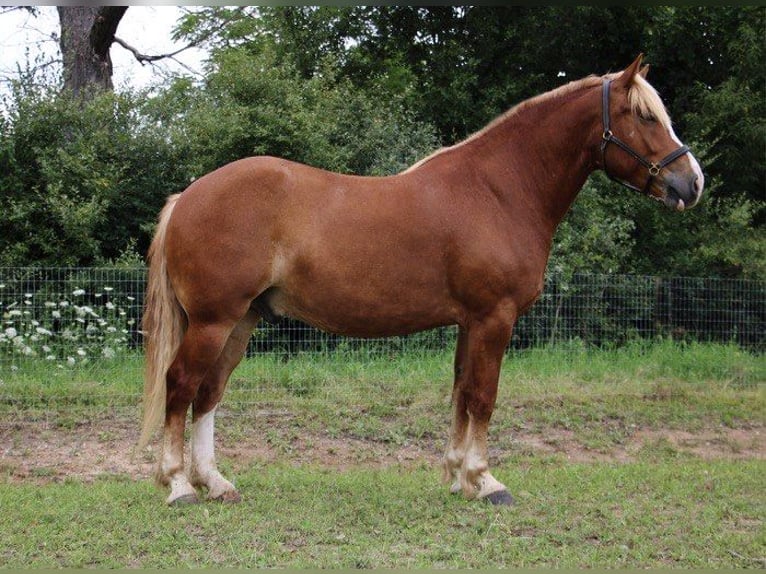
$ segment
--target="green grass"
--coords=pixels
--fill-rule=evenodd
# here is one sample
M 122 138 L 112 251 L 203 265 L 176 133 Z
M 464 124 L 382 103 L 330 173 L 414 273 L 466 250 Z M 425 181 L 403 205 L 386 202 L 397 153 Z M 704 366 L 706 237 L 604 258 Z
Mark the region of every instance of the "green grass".
M 430 470 L 366 469 L 338 472 L 308 467 L 256 466 L 240 477 L 238 484 L 247 497 L 238 507 L 210 503 L 188 508 L 165 508 L 152 486 L 113 478 L 88 485 L 73 483 L 0 487 L 0 505 L 5 516 L 0 531 L 0 560 L 7 567 L 167 567 L 208 566 L 267 567 L 464 567 L 719 567 L 764 566 L 763 460 L 734 463 L 673 460 L 624 464 L 571 464 L 540 461 L 521 470 L 509 464 L 496 472 L 518 496 L 515 507 L 498 509 L 447 494 Z
M 256 437 L 278 452 L 279 463 L 268 465 L 258 458 L 232 471 L 232 461 L 221 460 L 245 498 L 238 507 L 208 503 L 188 508 L 166 508 L 163 494 L 147 480 L 136 482 L 125 476 L 106 475 L 89 484 L 73 477 L 56 483 L 57 472 L 42 466 L 22 483 L 7 468 L 0 477 L 0 564 L 11 567 L 183 567 L 187 566 L 382 567 L 760 567 L 766 566 L 765 461 L 761 458 L 701 458 L 662 439 L 646 442 L 623 463 L 612 457 L 640 430 L 697 432 L 726 429 L 757 431 L 756 440 L 763 441 L 766 394 L 764 358 L 730 346 L 661 344 L 600 351 L 577 348 L 535 351 L 509 357 L 504 366 L 489 444 L 494 472 L 518 499 L 514 508 L 497 509 L 449 494 L 429 461 L 375 468 L 364 458 L 341 469 L 307 462 L 295 452 L 296 439 L 358 440 L 372 451 L 406 445 L 429 445 L 429 452 L 441 452 L 449 424 L 452 359 L 449 353 L 373 355 L 299 356 L 285 362 L 275 355 L 246 360 L 233 374 L 218 426 L 220 440 L 231 445 Z M 141 374 L 140 356 L 105 371 L 47 371 L 41 366 L 0 375 L 0 412 L 31 421 L 41 415 L 64 431 L 99 416 L 93 426 L 108 439 L 111 411 L 135 418 Z M 545 439 L 566 433 L 571 443 L 601 456 L 574 464 L 562 453 L 520 448 L 514 439 L 524 432 Z

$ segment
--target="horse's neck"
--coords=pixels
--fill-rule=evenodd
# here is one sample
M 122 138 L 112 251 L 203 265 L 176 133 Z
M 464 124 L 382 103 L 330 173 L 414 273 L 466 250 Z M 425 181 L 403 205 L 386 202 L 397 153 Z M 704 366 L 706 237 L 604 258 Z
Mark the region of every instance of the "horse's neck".
M 484 166 L 485 175 L 493 191 L 511 211 L 523 206 L 539 218 L 539 224 L 550 230 L 551 236 L 567 212 L 594 167 L 592 157 L 597 144 L 600 113 L 595 93 L 584 93 L 576 97 L 546 100 L 528 107 L 508 117 L 473 143 Z

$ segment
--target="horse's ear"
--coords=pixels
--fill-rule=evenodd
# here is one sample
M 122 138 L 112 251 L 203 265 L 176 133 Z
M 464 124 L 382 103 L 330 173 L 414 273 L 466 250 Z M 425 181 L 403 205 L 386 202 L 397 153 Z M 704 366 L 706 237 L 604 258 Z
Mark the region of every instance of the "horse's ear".
M 645 79 L 646 79 L 650 67 L 647 63 L 647 65 L 645 65 L 640 69 L 638 73 Z
M 640 72 L 641 68 L 641 64 L 643 57 L 642 52 L 623 72 L 616 80 L 616 82 L 628 88 L 633 82 L 636 75 Z

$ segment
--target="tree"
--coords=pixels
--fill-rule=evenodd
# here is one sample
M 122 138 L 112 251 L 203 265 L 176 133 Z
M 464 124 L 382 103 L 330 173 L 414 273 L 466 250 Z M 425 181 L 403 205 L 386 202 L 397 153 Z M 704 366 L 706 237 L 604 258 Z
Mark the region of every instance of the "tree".
M 110 56 L 110 48 L 114 41 L 117 28 L 127 9 L 127 6 L 57 6 L 61 26 L 60 45 L 63 60 L 64 74 L 64 89 L 71 91 L 76 97 L 91 98 L 96 91 L 113 90 L 112 77 L 112 64 Z
M 193 38 L 195 29 L 210 32 L 226 17 L 231 24 L 208 36 L 214 55 L 245 48 L 253 55 L 267 51 L 275 53 L 277 66 L 292 65 L 306 82 L 325 73 L 329 62 L 338 81 L 346 81 L 359 91 L 377 94 L 381 101 L 399 99 L 419 121 L 435 126 L 443 145 L 462 139 L 517 102 L 588 74 L 617 70 L 643 51 L 652 67 L 650 81 L 658 88 L 676 123 L 678 133 L 693 150 L 705 169 L 708 190 L 702 207 L 684 216 L 684 225 L 679 225 L 677 215 L 664 213 L 642 199 L 617 192 L 605 178 L 592 178 L 581 202 L 575 203 L 569 220 L 559 230 L 560 247 L 554 253 L 554 262 L 574 268 L 667 273 L 763 276 L 761 231 L 766 220 L 764 149 L 766 137 L 762 32 L 766 15 L 763 7 L 614 7 L 358 6 L 354 7 L 274 6 L 253 8 L 205 8 L 188 17 L 179 30 Z M 607 254 L 603 238 L 609 238 Z
M 90 99 L 98 92 L 113 90 L 110 50 L 112 44 L 117 43 L 132 54 L 139 63 L 151 63 L 168 58 L 174 58 L 177 54 L 194 46 L 200 41 L 205 40 L 204 36 L 170 53 L 149 55 L 132 46 L 115 34 L 128 6 L 58 6 L 58 10 L 61 32 L 59 40 L 64 70 L 64 89 L 79 98 Z

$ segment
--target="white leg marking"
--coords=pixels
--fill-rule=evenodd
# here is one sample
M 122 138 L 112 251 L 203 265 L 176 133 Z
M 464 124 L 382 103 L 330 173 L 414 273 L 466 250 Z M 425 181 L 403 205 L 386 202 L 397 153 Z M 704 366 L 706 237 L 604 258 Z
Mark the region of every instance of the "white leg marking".
M 182 497 L 196 497 L 196 491 L 189 481 L 183 469 L 183 445 L 178 448 L 174 448 L 172 439 L 166 431 L 163 438 L 163 448 L 159 471 L 160 477 L 166 479 L 171 489 L 170 494 L 167 499 L 167 503 L 169 504 Z
M 506 486 L 496 480 L 488 470 L 487 451 L 487 439 L 486 430 L 478 431 L 471 420 L 469 427 L 468 438 L 469 446 L 466 452 L 462 467 L 461 477 L 462 487 L 466 496 L 470 498 L 482 498 L 496 492 L 506 490 Z
M 451 441 L 444 458 L 445 481 L 451 481 L 450 493 L 454 494 L 459 493 L 462 489 L 461 470 L 465 456 L 465 444 L 455 445 Z
M 192 429 L 192 468 L 191 473 L 197 483 L 204 485 L 208 488 L 208 498 L 218 498 L 226 493 L 235 491 L 235 487 L 220 474 L 215 461 L 214 446 L 214 420 L 216 408 L 215 408 L 194 422 Z

